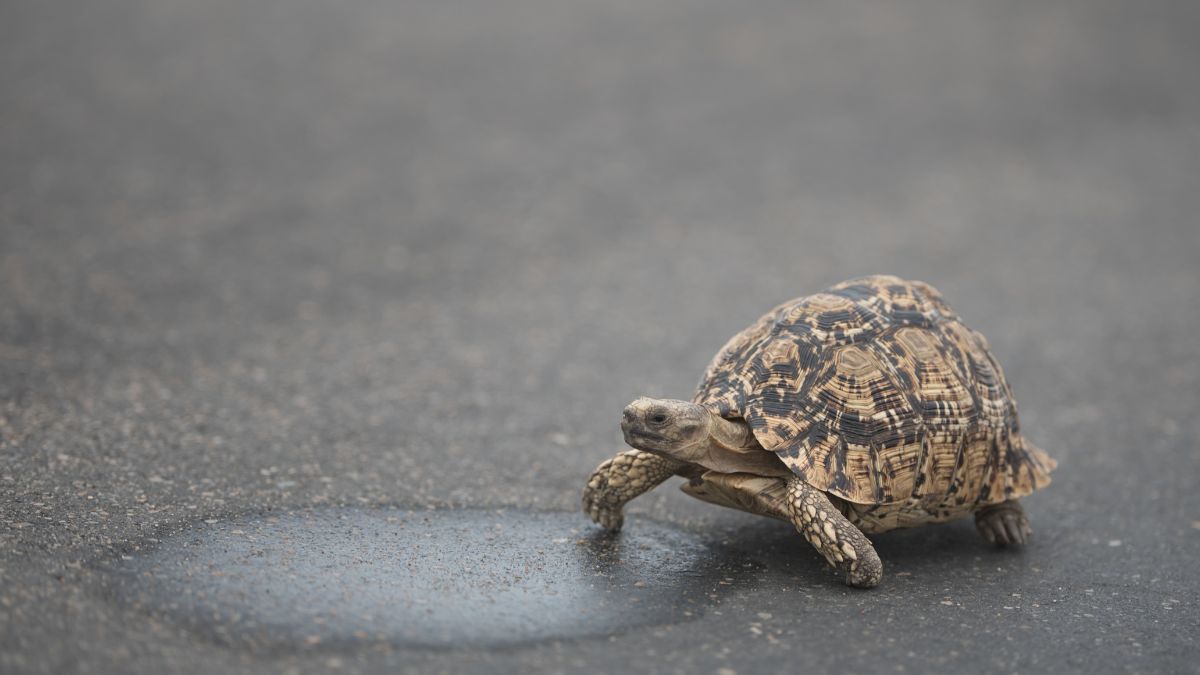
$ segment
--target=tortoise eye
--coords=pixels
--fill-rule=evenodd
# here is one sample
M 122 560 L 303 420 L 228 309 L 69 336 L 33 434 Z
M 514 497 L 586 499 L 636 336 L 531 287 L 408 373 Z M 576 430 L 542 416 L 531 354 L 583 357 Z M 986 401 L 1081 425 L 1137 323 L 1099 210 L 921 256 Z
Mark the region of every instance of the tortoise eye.
M 653 423 L 660 424 L 665 423 L 667 419 L 667 415 L 660 413 L 653 415 L 651 419 Z

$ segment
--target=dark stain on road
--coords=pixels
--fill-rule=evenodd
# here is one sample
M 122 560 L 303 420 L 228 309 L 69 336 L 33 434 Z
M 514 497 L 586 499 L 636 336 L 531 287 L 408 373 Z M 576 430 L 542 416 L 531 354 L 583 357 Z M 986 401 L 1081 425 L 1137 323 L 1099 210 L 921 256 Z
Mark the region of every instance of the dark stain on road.
M 640 519 L 619 536 L 606 535 L 574 513 L 478 509 L 426 511 L 394 509 L 325 508 L 280 515 L 259 515 L 198 523 L 147 548 L 103 563 L 106 593 L 119 602 L 173 620 L 214 641 L 230 646 L 331 648 L 367 642 L 438 648 L 511 645 L 566 637 L 614 634 L 638 626 L 679 622 L 699 615 L 725 590 L 756 567 L 735 555 L 721 555 L 712 545 L 675 527 Z

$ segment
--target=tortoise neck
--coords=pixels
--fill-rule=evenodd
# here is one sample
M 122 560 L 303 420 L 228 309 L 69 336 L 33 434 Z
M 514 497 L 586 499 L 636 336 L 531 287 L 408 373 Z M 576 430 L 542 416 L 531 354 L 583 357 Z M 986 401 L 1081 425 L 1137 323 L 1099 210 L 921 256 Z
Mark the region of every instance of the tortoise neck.
M 751 449 L 759 445 L 751 429 L 745 422 L 728 420 L 710 412 L 710 425 L 709 436 L 712 441 L 724 447 L 737 450 Z

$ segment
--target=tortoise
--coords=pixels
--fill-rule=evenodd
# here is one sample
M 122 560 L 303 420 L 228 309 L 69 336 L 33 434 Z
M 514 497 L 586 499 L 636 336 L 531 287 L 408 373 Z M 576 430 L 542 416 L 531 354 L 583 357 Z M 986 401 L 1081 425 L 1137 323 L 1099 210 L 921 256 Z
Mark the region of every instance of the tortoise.
M 852 587 L 873 587 L 882 580 L 882 562 L 865 534 L 949 521 L 974 512 L 976 527 L 985 540 L 998 546 L 1022 545 L 1033 532 L 1017 499 L 1048 485 L 1057 462 L 1021 435 L 1015 398 L 983 335 L 965 326 L 940 293 L 927 283 L 880 275 L 844 281 L 819 293 L 782 303 L 728 341 L 707 368 L 691 401 L 639 398 L 625 407 L 621 424 L 625 442 L 633 448 L 601 463 L 588 479 L 582 498 L 585 514 L 608 531 L 622 528 L 624 504 L 676 474 L 685 478 L 682 491 L 704 501 L 790 522 Z

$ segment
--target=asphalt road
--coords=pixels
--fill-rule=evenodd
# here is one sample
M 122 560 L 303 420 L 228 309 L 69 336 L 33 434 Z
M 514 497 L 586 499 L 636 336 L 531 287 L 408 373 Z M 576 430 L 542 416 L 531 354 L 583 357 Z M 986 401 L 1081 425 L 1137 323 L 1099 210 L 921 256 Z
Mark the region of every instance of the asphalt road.
M 170 1 L 47 2 L 4 2 L 0 24 L 0 673 L 401 672 L 1200 672 L 1200 449 L 1200 75 L 1199 11 L 1189 2 L 751 2 L 472 0 L 460 2 Z M 620 448 L 619 410 L 637 395 L 686 397 L 719 345 L 775 303 L 851 277 L 879 271 L 931 281 L 991 343 L 1020 401 L 1024 431 L 1061 462 L 1052 487 L 1026 500 L 1036 539 L 1023 553 L 992 551 L 965 522 L 876 536 L 887 576 L 869 593 L 844 588 L 786 525 L 706 505 L 665 486 L 633 503 L 623 537 L 603 539 L 577 510 L 586 473 Z

